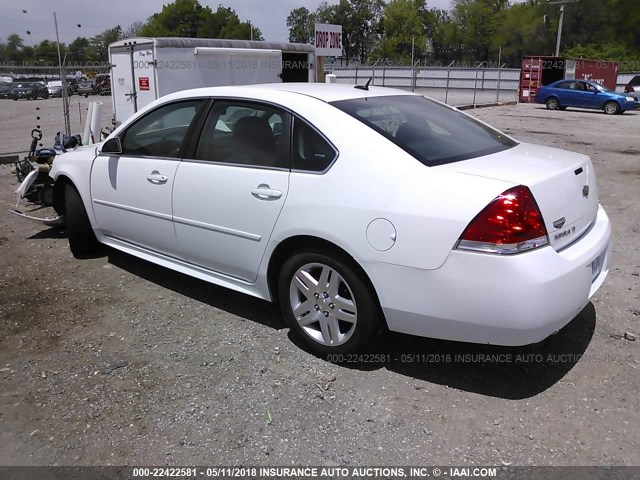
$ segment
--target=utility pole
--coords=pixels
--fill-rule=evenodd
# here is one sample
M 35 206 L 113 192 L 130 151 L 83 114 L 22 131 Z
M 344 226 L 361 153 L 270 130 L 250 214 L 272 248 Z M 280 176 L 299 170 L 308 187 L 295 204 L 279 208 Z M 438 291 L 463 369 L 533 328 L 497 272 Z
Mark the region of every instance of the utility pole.
M 578 2 L 580 0 L 560 0 L 550 1 L 548 0 L 548 4 L 552 5 L 553 4 L 560 4 L 560 14 L 558 26 L 557 38 L 555 54 L 556 58 L 560 56 L 560 49 L 562 30 L 564 14 L 564 8 L 565 4 Z
M 53 12 L 56 35 L 56 40 L 61 82 L 61 86 L 62 90 L 61 95 L 63 106 L 63 113 L 65 128 L 64 133 L 69 136 L 71 135 L 71 131 L 69 111 L 69 104 L 66 80 L 66 76 L 61 54 L 59 35 L 56 12 Z M 59 140 L 63 143 L 63 137 Z

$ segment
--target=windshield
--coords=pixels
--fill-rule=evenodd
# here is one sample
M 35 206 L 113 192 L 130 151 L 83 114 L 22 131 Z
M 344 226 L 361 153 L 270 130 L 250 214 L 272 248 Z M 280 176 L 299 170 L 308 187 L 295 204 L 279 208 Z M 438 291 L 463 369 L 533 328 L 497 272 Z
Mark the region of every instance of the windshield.
M 331 102 L 332 105 L 361 121 L 399 146 L 427 166 L 434 166 L 459 161 L 503 151 L 516 145 L 514 141 L 497 131 L 460 112 L 421 96 L 401 95 L 363 98 Z
M 611 92 L 611 90 L 600 84 L 596 83 L 592 84 L 596 87 L 596 89 L 602 92 Z

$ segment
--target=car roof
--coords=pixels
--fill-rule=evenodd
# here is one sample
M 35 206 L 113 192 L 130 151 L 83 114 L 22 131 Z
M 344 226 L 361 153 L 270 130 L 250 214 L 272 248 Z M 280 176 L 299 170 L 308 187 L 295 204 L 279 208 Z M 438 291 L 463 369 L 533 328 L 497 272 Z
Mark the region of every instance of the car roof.
M 355 88 L 353 84 L 302 83 L 301 83 L 273 83 L 269 84 L 249 85 L 241 86 L 207 87 L 182 91 L 172 95 L 175 98 L 180 97 L 205 96 L 228 95 L 246 96 L 252 93 L 265 93 L 274 91 L 285 92 L 297 95 L 304 95 L 325 102 L 362 98 L 402 95 L 419 95 L 404 90 L 382 87 L 370 86 L 367 90 Z

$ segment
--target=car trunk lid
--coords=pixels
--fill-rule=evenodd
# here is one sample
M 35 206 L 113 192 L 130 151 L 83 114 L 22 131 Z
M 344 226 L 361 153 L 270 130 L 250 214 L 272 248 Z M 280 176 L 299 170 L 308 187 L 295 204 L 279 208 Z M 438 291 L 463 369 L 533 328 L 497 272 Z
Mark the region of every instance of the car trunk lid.
M 550 244 L 558 251 L 574 242 L 589 229 L 596 217 L 599 202 L 595 175 L 592 163 L 588 156 L 553 148 L 523 143 L 513 148 L 494 154 L 440 166 L 434 168 L 451 170 L 461 173 L 511 182 L 515 185 L 524 185 L 530 188 L 541 211 L 548 234 Z

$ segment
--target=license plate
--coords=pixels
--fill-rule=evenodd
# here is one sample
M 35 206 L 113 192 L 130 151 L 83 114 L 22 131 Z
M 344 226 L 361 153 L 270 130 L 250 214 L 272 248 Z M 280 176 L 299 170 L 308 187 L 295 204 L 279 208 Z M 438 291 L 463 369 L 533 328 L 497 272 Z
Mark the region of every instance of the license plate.
M 592 284 L 595 280 L 600 274 L 602 270 L 605 257 L 606 253 L 606 249 L 591 263 L 592 277 Z

